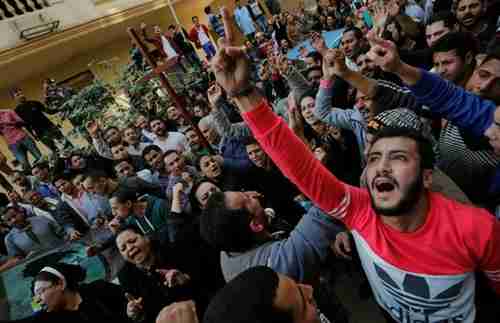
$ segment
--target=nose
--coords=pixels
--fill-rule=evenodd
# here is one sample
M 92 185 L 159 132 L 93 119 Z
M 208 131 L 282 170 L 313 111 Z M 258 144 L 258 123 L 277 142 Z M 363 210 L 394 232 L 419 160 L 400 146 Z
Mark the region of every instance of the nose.
M 492 125 L 484 132 L 486 133 L 484 133 L 486 137 L 487 137 L 491 140 L 495 140 L 496 138 L 494 128 L 493 130 L 494 125 Z
M 382 157 L 381 157 L 376 167 L 377 174 L 387 174 L 392 172 L 392 170 L 390 162 L 388 158 Z
M 439 64 L 439 65 L 436 66 L 436 73 L 441 76 L 445 73 L 445 69 L 444 66 Z

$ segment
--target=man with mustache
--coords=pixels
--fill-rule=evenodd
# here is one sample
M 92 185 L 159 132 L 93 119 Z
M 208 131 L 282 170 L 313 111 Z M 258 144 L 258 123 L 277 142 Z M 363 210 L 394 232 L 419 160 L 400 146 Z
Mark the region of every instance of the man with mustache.
M 473 33 L 479 39 L 481 47 L 484 50 L 494 35 L 496 30 L 495 25 L 496 21 L 488 21 L 483 17 L 486 7 L 485 0 L 458 0 L 456 6 L 456 17 L 459 23 L 461 31 L 468 31 Z
M 451 321 L 474 322 L 476 311 L 474 301 L 474 271 L 479 270 L 485 273 L 496 293 L 500 295 L 500 253 L 496 252 L 500 246 L 500 224 L 486 211 L 455 202 L 428 190 L 432 181 L 432 171 L 434 160 L 433 146 L 418 133 L 406 128 L 384 128 L 374 139 L 367 156 L 367 176 L 368 190 L 352 187 L 340 181 L 327 171 L 304 144 L 271 109 L 262 96 L 249 85 L 248 74 L 248 63 L 243 50 L 227 42 L 212 61 L 217 81 L 234 99 L 244 119 L 263 148 L 284 174 L 302 190 L 314 203 L 331 216 L 345 223 L 352 232 L 357 245 L 362 264 L 374 293 L 376 301 L 384 310 L 387 317 L 394 322 L 424 322 Z M 389 56 L 384 59 L 383 69 L 395 71 L 399 66 L 388 58 L 398 53 L 392 46 Z M 408 67 L 405 71 L 418 80 L 418 70 Z M 377 52 L 383 57 L 389 51 L 380 45 Z M 409 79 L 398 73 L 404 81 Z

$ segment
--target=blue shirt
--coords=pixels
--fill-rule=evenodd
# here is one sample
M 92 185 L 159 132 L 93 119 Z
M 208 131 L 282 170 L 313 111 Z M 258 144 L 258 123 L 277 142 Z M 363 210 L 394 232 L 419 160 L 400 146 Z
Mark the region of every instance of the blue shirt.
M 236 8 L 234 12 L 234 17 L 235 21 L 239 28 L 243 33 L 244 35 L 248 35 L 256 32 L 256 30 L 253 21 L 249 12 L 246 6 L 241 6 L 240 8 Z

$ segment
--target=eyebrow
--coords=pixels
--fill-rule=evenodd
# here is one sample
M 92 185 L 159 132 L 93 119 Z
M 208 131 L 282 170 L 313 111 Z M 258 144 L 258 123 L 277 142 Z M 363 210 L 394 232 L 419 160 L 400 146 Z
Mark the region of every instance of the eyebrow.
M 389 154 L 395 154 L 400 153 L 409 154 L 409 152 L 405 150 L 393 150 L 389 151 Z M 375 151 L 370 153 L 367 155 L 377 154 L 381 154 L 383 153 L 379 151 Z

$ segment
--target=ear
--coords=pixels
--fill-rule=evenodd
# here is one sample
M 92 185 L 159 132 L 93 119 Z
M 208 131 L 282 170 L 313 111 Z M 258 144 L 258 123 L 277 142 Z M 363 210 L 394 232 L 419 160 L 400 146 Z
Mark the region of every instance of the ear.
M 424 169 L 423 172 L 423 180 L 424 188 L 428 190 L 431 188 L 432 184 L 432 178 L 433 170 L 431 169 Z
M 468 65 L 472 64 L 473 60 L 474 60 L 474 56 L 472 52 L 470 52 L 470 51 L 466 53 L 465 60 L 465 64 Z
M 125 206 L 126 204 L 126 207 L 130 209 L 130 207 L 131 209 L 133 205 L 132 201 L 126 201 Z
M 250 224 L 250 228 L 254 233 L 258 233 L 262 232 L 265 228 L 264 224 L 256 218 L 253 218 Z

